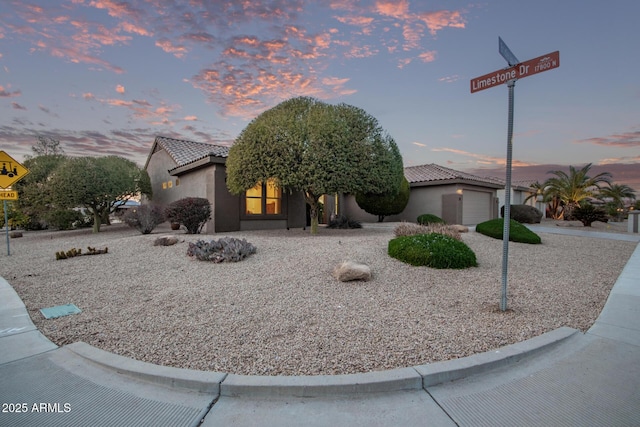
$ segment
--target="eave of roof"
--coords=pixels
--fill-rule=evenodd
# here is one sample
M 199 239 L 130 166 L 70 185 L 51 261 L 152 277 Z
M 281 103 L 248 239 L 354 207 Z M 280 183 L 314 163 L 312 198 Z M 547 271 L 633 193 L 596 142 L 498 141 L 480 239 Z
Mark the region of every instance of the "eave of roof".
M 428 186 L 448 184 L 465 184 L 499 189 L 504 187 L 504 183 L 501 183 L 498 179 L 483 177 L 448 168 L 435 164 L 428 164 L 424 165 L 406 167 L 404 170 L 405 176 L 411 185 L 415 187 L 420 186 Z
M 225 146 L 177 139 L 160 136 L 156 136 L 145 166 L 146 169 L 152 155 L 161 148 L 167 153 L 176 164 L 176 167 L 170 170 L 175 170 L 178 168 L 182 168 L 190 164 L 194 164 L 204 160 L 215 163 L 224 163 L 229 154 L 229 147 Z M 221 161 L 215 160 L 220 159 Z

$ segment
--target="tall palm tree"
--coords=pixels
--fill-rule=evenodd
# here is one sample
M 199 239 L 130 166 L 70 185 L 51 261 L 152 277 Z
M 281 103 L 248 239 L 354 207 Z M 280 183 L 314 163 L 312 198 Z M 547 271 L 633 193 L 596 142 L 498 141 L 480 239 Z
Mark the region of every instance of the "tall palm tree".
M 601 198 L 609 198 L 618 213 L 618 217 L 623 217 L 624 209 L 624 199 L 628 199 L 632 201 L 636 199 L 635 190 L 625 184 L 617 184 L 609 183 L 609 186 L 604 188 L 600 189 L 599 196 Z
M 558 170 L 548 172 L 556 176 L 548 179 L 545 183 L 545 188 L 551 193 L 557 196 L 561 202 L 565 203 L 565 209 L 561 216 L 567 218 L 576 206 L 583 200 L 597 195 L 601 184 L 605 183 L 609 184 L 612 176 L 609 172 L 603 172 L 591 177 L 588 174 L 592 166 L 591 162 L 580 169 L 578 169 L 573 166 L 569 166 L 569 174 L 563 171 Z

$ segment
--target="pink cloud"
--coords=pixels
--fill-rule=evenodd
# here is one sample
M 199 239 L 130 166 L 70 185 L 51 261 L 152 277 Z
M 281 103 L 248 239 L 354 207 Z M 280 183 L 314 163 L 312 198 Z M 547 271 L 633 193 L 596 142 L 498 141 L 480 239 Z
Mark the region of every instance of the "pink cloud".
M 465 28 L 466 23 L 460 11 L 452 11 L 442 10 L 442 11 L 418 13 L 418 15 L 420 20 L 424 21 L 428 28 L 431 35 L 435 36 L 438 31 L 446 27 L 457 28 Z
M 169 39 L 163 38 L 156 41 L 155 45 L 159 47 L 164 51 L 168 53 L 172 54 L 178 58 L 182 58 L 187 52 L 187 48 L 182 45 L 174 45 Z
M 388 0 L 390 1 L 378 0 L 375 5 L 375 10 L 380 14 L 386 16 L 392 17 L 398 19 L 406 19 L 408 15 L 409 9 L 409 4 L 408 0 L 402 0 L 398 1 Z
M 640 146 L 640 131 L 631 131 L 617 134 L 613 134 L 605 137 L 597 137 L 573 141 L 576 143 L 588 143 L 611 147 L 635 147 Z
M 0 86 L 0 98 L 5 97 L 16 97 L 21 95 L 21 91 L 19 90 L 13 91 L 9 91 L 2 86 Z
M 436 51 L 429 51 L 419 54 L 418 56 L 420 59 L 421 60 L 426 63 L 435 61 L 436 55 Z
M 125 87 L 121 85 L 117 85 L 116 88 L 116 92 L 122 94 L 126 93 L 125 92 Z

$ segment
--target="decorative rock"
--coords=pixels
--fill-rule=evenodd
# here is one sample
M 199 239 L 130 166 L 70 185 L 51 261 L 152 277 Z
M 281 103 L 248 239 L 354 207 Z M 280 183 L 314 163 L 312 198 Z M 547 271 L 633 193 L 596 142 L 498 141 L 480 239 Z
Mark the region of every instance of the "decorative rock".
M 154 246 L 170 246 L 175 244 L 178 243 L 178 238 L 174 236 L 165 236 L 157 238 L 154 242 Z
M 460 233 L 467 233 L 469 230 L 470 229 L 466 226 L 458 224 L 453 224 L 455 225 L 450 225 L 448 226 Z
M 16 231 L 12 231 L 9 233 L 9 237 L 14 238 L 18 238 L 23 237 L 23 236 L 22 232 Z
M 333 276 L 338 280 L 342 282 L 357 280 L 367 281 L 371 279 L 371 272 L 370 267 L 364 264 L 361 264 L 350 261 L 344 261 L 335 268 L 333 272 Z

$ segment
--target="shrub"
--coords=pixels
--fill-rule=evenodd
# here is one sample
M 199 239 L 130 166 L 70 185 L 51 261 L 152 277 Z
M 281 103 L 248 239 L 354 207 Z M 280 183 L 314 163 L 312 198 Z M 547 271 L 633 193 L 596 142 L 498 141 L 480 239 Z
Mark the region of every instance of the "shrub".
M 45 217 L 46 221 L 50 227 L 60 230 L 66 230 L 79 227 L 83 224 L 85 216 L 79 211 L 68 209 L 59 209 L 47 213 Z
M 418 216 L 417 220 L 418 224 L 425 225 L 435 223 L 445 223 L 445 221 L 439 217 L 435 215 L 431 214 L 423 214 L 419 216 Z
M 362 228 L 362 225 L 360 221 L 351 219 L 343 215 L 340 215 L 330 220 L 330 221 L 326 228 L 337 229 L 351 229 Z
M 537 244 L 541 243 L 540 237 L 523 225 L 514 220 L 510 220 L 509 239 L 511 241 L 522 243 Z M 476 231 L 487 236 L 497 239 L 503 239 L 504 218 L 498 218 L 491 220 L 476 225 Z
M 132 228 L 135 228 L 143 234 L 149 234 L 158 225 L 165 221 L 163 208 L 156 205 L 142 205 L 136 208 L 128 209 L 123 216 L 123 221 Z
M 410 196 L 410 184 L 404 176 L 400 187 L 397 192 L 389 194 L 379 194 L 365 193 L 356 195 L 356 202 L 360 208 L 370 214 L 378 216 L 378 222 L 383 222 L 384 217 L 401 213 L 407 206 Z
M 250 255 L 256 253 L 256 247 L 242 238 L 242 240 L 230 237 L 225 237 L 218 240 L 212 240 L 208 242 L 200 240 L 194 243 L 190 242 L 187 251 L 187 256 L 195 256 L 198 260 L 205 261 L 210 261 L 218 263 L 225 262 L 238 262 Z
M 464 243 L 448 236 L 436 233 L 431 233 L 411 236 L 403 236 L 392 239 L 388 245 L 388 254 L 392 257 L 409 264 L 416 266 L 426 266 L 441 269 L 460 269 L 477 266 L 477 260 L 474 252 Z
M 590 227 L 593 222 L 598 221 L 604 222 L 608 222 L 608 217 L 604 210 L 593 205 L 589 203 L 584 203 L 574 209 L 572 213 L 573 218 L 580 221 L 586 227 Z
M 517 205 L 510 205 L 510 218 L 520 223 L 536 224 L 541 222 L 543 214 L 540 210 L 530 205 L 519 204 Z M 504 219 L 504 213 L 505 207 L 501 206 L 500 214 Z
M 207 221 L 211 219 L 211 204 L 207 198 L 188 197 L 173 202 L 166 208 L 165 213 L 166 219 L 173 223 L 178 223 L 184 225 L 188 234 L 199 234 Z
M 395 227 L 394 232 L 396 237 L 423 234 L 436 233 L 446 235 L 457 240 L 461 240 L 461 236 L 459 231 L 451 226 L 440 223 L 432 223 L 428 225 L 423 225 L 407 222 L 403 222 Z

